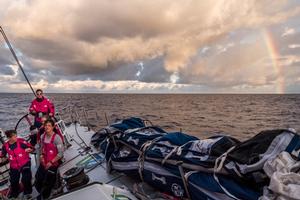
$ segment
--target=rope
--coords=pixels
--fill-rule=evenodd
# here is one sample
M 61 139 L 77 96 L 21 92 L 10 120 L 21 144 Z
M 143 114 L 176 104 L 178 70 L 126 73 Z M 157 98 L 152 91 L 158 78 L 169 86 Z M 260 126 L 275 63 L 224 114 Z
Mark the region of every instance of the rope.
M 0 32 L 2 33 L 3 37 L 7 44 L 16 61 L 24 76 L 27 82 L 31 89 L 33 94 L 34 94 L 35 97 L 36 95 L 32 86 L 29 81 L 29 80 L 26 75 L 25 72 L 22 67 L 12 47 L 2 27 L 0 25 Z
M 232 194 L 221 184 L 217 175 L 221 170 L 224 164 L 228 154 L 233 150 L 234 150 L 236 146 L 233 146 L 224 153 L 219 157 L 217 158 L 215 162 L 214 171 L 213 175 L 215 180 L 223 191 L 230 197 L 236 200 L 242 200 Z
M 188 200 L 191 200 L 191 196 L 188 189 L 188 183 L 186 178 L 185 175 L 183 168 L 181 164 L 183 163 L 181 162 L 182 163 L 178 163 L 178 166 L 179 170 L 184 186 L 186 194 L 188 198 Z
M 77 128 L 77 121 L 74 122 L 75 130 L 75 131 L 78 137 L 81 141 L 82 143 L 80 144 L 83 144 L 85 149 L 91 150 L 89 149 L 91 149 L 79 134 Z M 81 145 L 78 146 L 83 147 Z
M 162 137 L 158 137 L 150 141 L 145 142 L 141 147 L 140 149 L 141 153 L 140 152 L 137 162 L 138 160 L 139 168 L 139 172 L 138 170 L 140 178 L 144 183 L 143 173 L 145 160 L 145 156 L 146 150 L 150 148 L 152 145 L 153 144 L 158 141 Z

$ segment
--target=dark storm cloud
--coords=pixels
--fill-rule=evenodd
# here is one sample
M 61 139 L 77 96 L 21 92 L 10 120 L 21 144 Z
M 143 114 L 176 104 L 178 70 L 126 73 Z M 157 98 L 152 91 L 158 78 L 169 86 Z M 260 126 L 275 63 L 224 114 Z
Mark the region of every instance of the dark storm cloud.
M 0 66 L 9 65 L 7 64 L 12 64 L 13 57 L 12 56 L 9 50 L 10 49 L 5 48 L 3 42 L 2 44 L 3 40 L 1 40 L 2 38 L 0 40 Z M 0 36 L 1 38 L 2 36 L 2 35 Z
M 93 43 L 98 41 L 99 39 L 107 37 L 110 38 L 120 38 L 118 39 L 140 36 L 147 38 L 158 36 L 162 34 L 171 33 L 179 27 L 181 22 L 178 18 L 178 24 L 173 22 L 171 23 L 165 16 L 167 6 L 171 6 L 168 1 L 162 1 L 157 4 L 138 1 L 128 2 L 124 1 L 118 2 L 96 1 L 98 2 L 93 2 L 93 6 L 87 3 L 82 3 L 75 16 L 73 14 L 70 26 L 76 38 Z
M 164 83 L 166 82 L 170 82 L 170 72 L 167 71 L 164 66 L 164 62 L 163 58 L 157 58 L 159 59 L 155 59 L 143 62 L 143 70 L 142 70 L 138 79 L 141 81 L 150 83 L 151 82 L 155 82 L 160 83 L 160 82 Z M 136 72 L 141 69 L 140 65 L 139 67 L 138 65 L 138 69 Z
M 6 65 L 2 66 L 1 67 L 0 74 L 5 75 L 14 75 L 15 74 L 12 68 L 8 66 L 4 66 Z
M 163 59 L 159 58 L 145 61 L 144 62 L 138 62 L 126 64 L 118 63 L 113 63 L 109 62 L 110 67 L 105 68 L 97 73 L 96 69 L 92 75 L 91 72 L 82 73 L 78 73 L 77 75 L 82 74 L 80 75 L 86 74 L 80 77 L 90 78 L 92 80 L 113 81 L 124 80 L 138 80 L 144 82 L 158 82 L 156 83 L 165 82 L 169 82 L 170 73 L 165 70 L 164 65 Z M 74 71 L 69 73 L 74 74 Z M 143 67 L 141 67 L 141 63 L 142 63 Z M 82 65 L 78 66 L 79 67 Z
M 76 52 L 76 47 L 71 44 L 73 43 L 69 43 L 62 40 L 64 39 L 58 38 L 53 38 L 53 40 L 37 38 L 29 38 L 27 37 L 26 39 L 20 38 L 22 39 L 17 40 L 17 45 L 24 54 L 29 57 L 33 59 L 38 59 L 48 61 L 56 62 L 60 61 L 60 62 L 64 61 L 66 62 L 69 60 L 73 60 L 76 56 L 77 50 Z

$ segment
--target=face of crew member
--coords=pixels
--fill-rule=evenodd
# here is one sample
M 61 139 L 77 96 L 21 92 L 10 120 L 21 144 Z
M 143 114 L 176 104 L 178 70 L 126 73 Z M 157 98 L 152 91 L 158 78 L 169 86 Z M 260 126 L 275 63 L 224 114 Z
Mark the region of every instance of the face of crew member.
M 16 134 L 12 134 L 11 137 L 8 138 L 10 144 L 11 143 L 12 144 L 16 142 L 17 140 L 17 135 Z
M 42 98 L 43 96 L 43 92 L 41 91 L 37 91 L 36 94 L 38 98 Z
M 48 121 L 45 125 L 45 130 L 46 134 L 47 134 L 51 135 L 53 132 L 54 126 L 51 126 L 53 125 L 49 122 Z

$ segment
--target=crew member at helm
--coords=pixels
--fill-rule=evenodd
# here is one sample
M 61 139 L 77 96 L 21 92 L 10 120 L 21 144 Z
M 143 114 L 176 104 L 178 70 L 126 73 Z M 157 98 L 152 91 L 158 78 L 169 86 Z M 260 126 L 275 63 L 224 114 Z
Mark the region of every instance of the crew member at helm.
M 41 89 L 37 89 L 36 92 L 36 97 L 32 102 L 30 107 L 29 110 L 30 113 L 35 116 L 35 121 L 34 123 L 35 127 L 39 128 L 42 124 L 42 118 L 45 114 L 46 115 L 50 117 L 53 117 L 55 113 L 55 109 L 53 103 L 43 95 L 43 91 Z

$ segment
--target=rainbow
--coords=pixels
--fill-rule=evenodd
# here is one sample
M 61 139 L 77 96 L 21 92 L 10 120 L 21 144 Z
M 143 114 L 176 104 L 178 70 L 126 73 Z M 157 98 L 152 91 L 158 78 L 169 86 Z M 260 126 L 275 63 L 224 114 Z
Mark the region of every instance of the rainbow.
M 264 29 L 263 32 L 263 34 L 267 49 L 268 50 L 273 67 L 276 73 L 277 78 L 276 81 L 276 93 L 283 94 L 285 91 L 285 81 L 282 67 L 278 61 L 278 60 L 280 57 L 280 55 L 277 47 L 273 37 L 270 31 L 266 29 Z

